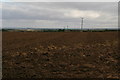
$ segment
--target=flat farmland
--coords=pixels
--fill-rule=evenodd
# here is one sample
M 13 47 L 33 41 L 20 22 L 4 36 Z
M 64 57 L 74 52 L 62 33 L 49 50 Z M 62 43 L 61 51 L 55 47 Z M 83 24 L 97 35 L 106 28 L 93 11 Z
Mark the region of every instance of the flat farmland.
M 3 32 L 2 35 L 2 58 L 3 70 L 2 68 L 3 74 L 3 78 L 119 78 L 120 75 L 118 70 L 119 66 L 118 63 L 118 59 L 120 58 L 119 54 L 118 43 L 118 32 Z

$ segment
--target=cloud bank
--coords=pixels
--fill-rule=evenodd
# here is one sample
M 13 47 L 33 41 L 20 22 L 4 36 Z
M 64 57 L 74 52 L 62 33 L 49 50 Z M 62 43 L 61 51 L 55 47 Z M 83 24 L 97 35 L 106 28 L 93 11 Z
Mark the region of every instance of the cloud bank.
M 67 26 L 68 24 L 69 28 L 80 28 L 81 20 L 82 17 L 84 17 L 84 28 L 117 28 L 118 26 L 118 3 L 116 2 L 5 2 L 3 3 L 2 4 L 2 12 L 3 28 L 15 27 L 16 28 L 37 28 L 63 28 Z

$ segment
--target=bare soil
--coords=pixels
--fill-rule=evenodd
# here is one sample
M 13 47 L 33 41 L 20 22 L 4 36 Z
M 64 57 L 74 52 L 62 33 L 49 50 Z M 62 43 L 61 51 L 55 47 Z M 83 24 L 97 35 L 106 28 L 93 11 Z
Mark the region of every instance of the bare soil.
M 118 62 L 120 58 L 118 46 L 118 33 L 116 32 L 3 32 L 2 53 L 3 69 L 3 78 L 116 78 L 120 78 L 120 74 L 118 69 L 119 67 Z

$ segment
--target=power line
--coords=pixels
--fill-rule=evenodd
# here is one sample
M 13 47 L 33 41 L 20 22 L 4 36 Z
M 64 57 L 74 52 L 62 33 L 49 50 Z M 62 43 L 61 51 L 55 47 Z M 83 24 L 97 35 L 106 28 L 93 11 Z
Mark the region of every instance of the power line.
M 68 29 L 68 24 L 67 26 L 67 31 Z
M 81 18 L 81 32 L 83 29 L 83 19 L 85 18 Z

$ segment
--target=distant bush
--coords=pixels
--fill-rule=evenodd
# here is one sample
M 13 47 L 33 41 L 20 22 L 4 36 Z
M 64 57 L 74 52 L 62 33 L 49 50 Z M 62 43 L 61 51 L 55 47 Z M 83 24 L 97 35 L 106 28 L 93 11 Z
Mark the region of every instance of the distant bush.
M 2 31 L 9 31 L 6 29 L 2 29 Z
M 59 29 L 58 32 L 64 32 L 66 30 L 62 29 Z

